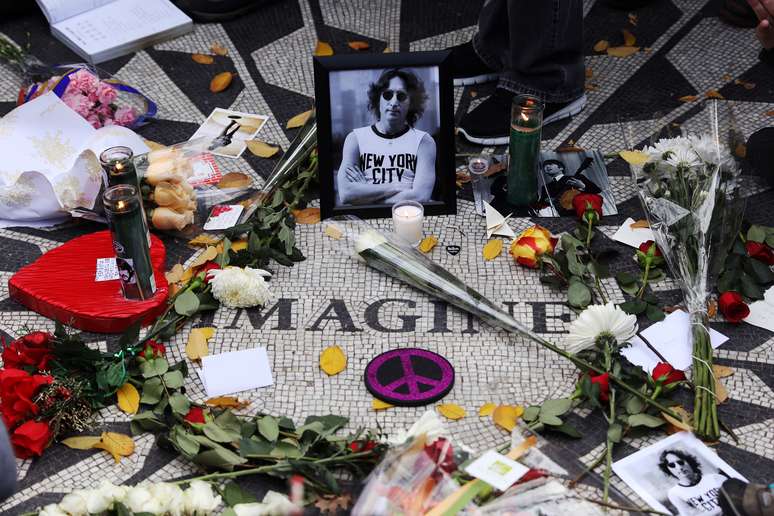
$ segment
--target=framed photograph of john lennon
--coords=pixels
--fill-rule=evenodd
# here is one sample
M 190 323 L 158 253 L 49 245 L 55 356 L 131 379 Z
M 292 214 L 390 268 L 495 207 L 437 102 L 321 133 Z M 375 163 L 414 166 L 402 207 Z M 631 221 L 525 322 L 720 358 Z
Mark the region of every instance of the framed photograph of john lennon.
M 314 58 L 321 212 L 323 218 L 344 214 L 354 214 L 363 218 L 390 217 L 392 204 L 406 199 L 422 203 L 426 215 L 456 214 L 452 81 L 448 68 L 449 51 L 373 54 L 351 54 Z

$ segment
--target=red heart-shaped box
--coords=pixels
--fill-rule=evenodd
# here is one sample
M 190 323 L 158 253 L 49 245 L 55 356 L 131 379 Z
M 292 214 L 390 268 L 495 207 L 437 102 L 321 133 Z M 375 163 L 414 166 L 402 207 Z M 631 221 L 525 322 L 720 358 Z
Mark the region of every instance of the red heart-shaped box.
M 110 231 L 101 231 L 76 238 L 44 254 L 33 263 L 20 269 L 9 281 L 9 296 L 27 307 L 47 317 L 81 330 L 102 333 L 120 333 L 140 318 L 144 325 L 150 324 L 165 310 L 168 293 L 168 284 L 164 275 L 166 252 L 163 242 L 152 234 L 151 257 L 157 289 L 153 298 L 145 301 L 128 300 L 123 297 L 119 280 L 95 281 L 97 259 L 115 257 Z

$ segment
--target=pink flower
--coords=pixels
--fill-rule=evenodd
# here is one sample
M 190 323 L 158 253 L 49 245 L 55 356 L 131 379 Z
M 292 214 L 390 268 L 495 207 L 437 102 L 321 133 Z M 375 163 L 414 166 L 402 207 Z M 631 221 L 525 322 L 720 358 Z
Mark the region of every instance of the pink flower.
M 113 119 L 114 114 L 113 110 L 109 104 L 101 104 L 96 110 L 97 114 L 104 119 Z
M 86 69 L 81 69 L 69 76 L 70 82 L 77 89 L 84 93 L 89 93 L 97 89 L 99 82 L 98 78 Z
M 135 121 L 137 117 L 135 113 L 133 108 L 129 107 L 121 107 L 116 110 L 114 117 L 115 124 L 127 127 L 131 126 Z
M 89 122 L 95 129 L 99 129 L 103 125 L 99 117 L 96 113 L 92 113 L 86 117 L 87 122 Z
M 117 97 L 117 93 L 115 89 L 109 84 L 104 82 L 100 82 L 97 88 L 96 93 L 97 97 L 99 101 L 102 105 L 108 105 L 114 102 Z
M 74 94 L 65 93 L 62 100 L 66 105 L 83 117 L 86 118 L 92 113 L 93 103 L 89 101 L 86 96 L 78 93 Z
M 104 119 L 103 120 L 103 127 L 112 126 L 116 125 L 114 120 L 111 118 L 106 118 Z

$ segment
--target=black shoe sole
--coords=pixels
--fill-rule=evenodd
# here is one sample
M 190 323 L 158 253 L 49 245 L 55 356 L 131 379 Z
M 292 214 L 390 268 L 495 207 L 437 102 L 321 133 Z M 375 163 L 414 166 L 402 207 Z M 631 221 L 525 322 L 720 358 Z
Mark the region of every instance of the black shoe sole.
M 460 86 L 466 86 L 486 83 L 491 82 L 499 78 L 499 74 L 495 73 L 488 73 L 475 76 L 460 78 L 455 78 L 453 84 L 455 87 Z
M 265 5 L 274 0 L 257 0 L 241 8 L 231 11 L 219 13 L 214 13 L 202 12 L 191 10 L 187 10 L 183 9 L 185 13 L 191 17 L 194 21 L 204 23 L 210 23 L 228 21 L 244 15 L 257 8 Z

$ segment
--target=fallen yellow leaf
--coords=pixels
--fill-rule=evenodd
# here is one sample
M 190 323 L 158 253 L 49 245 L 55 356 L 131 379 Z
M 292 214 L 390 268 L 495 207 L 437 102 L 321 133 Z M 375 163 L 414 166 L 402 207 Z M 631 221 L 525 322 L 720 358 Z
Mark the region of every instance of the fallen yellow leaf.
M 212 64 L 214 61 L 213 57 L 208 55 L 196 53 L 191 56 L 193 61 L 200 64 Z
M 437 245 L 438 241 L 437 237 L 430 235 L 432 236 L 425 237 L 420 243 L 418 247 L 422 253 L 428 253 Z
M 373 398 L 371 404 L 373 409 L 377 411 L 392 408 L 395 406 L 376 398 Z
M 62 440 L 61 443 L 72 449 L 86 450 L 95 448 L 95 444 L 100 442 L 101 438 L 98 436 L 75 436 Z
M 347 358 L 342 349 L 338 346 L 331 346 L 324 349 L 321 353 L 319 359 L 319 364 L 321 369 L 330 376 L 336 375 L 345 369 L 347 364 Z
M 677 99 L 681 102 L 693 102 L 697 100 L 698 100 L 698 96 L 694 95 L 687 95 L 685 96 L 680 97 Z
M 117 403 L 119 408 L 124 412 L 128 414 L 134 414 L 139 410 L 140 397 L 139 393 L 132 383 L 127 382 L 118 389 L 116 393 L 117 395 Z
M 203 233 L 189 241 L 188 244 L 192 246 L 202 246 L 204 247 L 214 245 L 220 242 L 221 238 L 215 237 L 205 233 Z
M 208 246 L 203 253 L 202 253 L 191 263 L 190 268 L 198 267 L 212 260 L 216 257 L 218 253 L 216 248 L 212 246 Z
M 707 98 L 724 99 L 724 96 L 714 89 L 711 89 L 705 93 L 705 97 Z
M 641 219 L 629 225 L 631 226 L 629 227 L 633 229 L 642 228 L 648 228 L 650 227 L 648 221 L 643 219 Z
M 769 110 L 764 113 L 765 116 L 774 116 L 774 110 Z
M 524 413 L 524 408 L 521 406 L 499 405 L 492 413 L 492 419 L 495 424 L 510 432 L 516 425 L 517 419 Z
M 636 41 L 636 37 L 627 29 L 623 29 L 622 32 L 624 40 L 624 45 L 629 47 L 633 47 L 635 45 Z
M 483 256 L 485 260 L 489 261 L 494 259 L 501 254 L 503 247 L 503 241 L 500 239 L 495 239 L 488 242 L 483 248 Z
M 713 364 L 712 369 L 713 367 L 713 373 L 716 378 L 724 378 L 733 375 L 735 371 L 734 369 L 728 366 Z
M 100 441 L 92 447 L 106 450 L 113 456 L 116 463 L 120 463 L 121 457 L 125 457 L 130 455 L 134 452 L 135 444 L 132 438 L 124 434 L 112 432 L 103 432 Z
M 193 328 L 190 332 L 187 345 L 186 343 L 185 351 L 187 356 L 191 360 L 199 360 L 203 357 L 209 355 L 209 351 L 207 341 L 214 336 L 214 328 L 206 327 L 208 328 Z
M 245 240 L 237 240 L 239 241 L 232 242 L 231 247 L 232 250 L 236 252 L 247 249 L 248 245 L 247 241 Z
M 231 83 L 235 74 L 231 72 L 221 72 L 213 77 L 210 84 L 210 91 L 214 93 L 220 92 L 226 89 Z
M 246 188 L 252 185 L 252 179 L 246 174 L 239 172 L 230 172 L 222 176 L 221 180 L 218 182 L 217 187 L 221 189 L 237 189 Z
M 314 110 L 308 110 L 292 117 L 286 124 L 286 128 L 289 129 L 300 127 L 304 125 L 311 116 Z
M 593 46 L 593 50 L 597 52 L 605 52 L 609 47 L 609 42 L 605 40 L 600 40 Z
M 634 151 L 624 150 L 619 152 L 619 156 L 627 162 L 634 165 L 642 165 L 647 162 L 648 158 L 647 154 L 641 151 L 636 150 Z
M 336 240 L 341 239 L 343 235 L 343 231 L 336 225 L 332 224 L 328 224 L 325 226 L 324 233 L 325 235 Z
M 316 47 L 313 54 L 315 56 L 333 56 L 334 52 L 330 44 L 326 42 L 317 41 Z
M 361 50 L 365 50 L 369 48 L 370 48 L 370 44 L 364 41 L 348 41 L 348 46 L 354 50 L 360 51 Z
M 176 283 L 181 280 L 184 273 L 184 269 L 180 263 L 174 265 L 170 271 L 165 273 L 165 277 L 168 283 L 173 284 L 171 283 Z
M 393 51 L 390 47 L 386 47 L 383 51 L 383 53 L 392 53 Z
M 720 379 L 716 377 L 715 380 L 715 389 L 716 403 L 719 404 L 724 403 L 729 397 L 728 391 Z
M 230 396 L 221 396 L 208 399 L 205 402 L 206 405 L 215 407 L 226 408 L 231 408 L 239 410 L 245 408 L 249 406 L 250 402 L 246 400 L 240 400 L 236 397 Z
M 606 50 L 608 55 L 616 57 L 627 57 L 632 55 L 636 53 L 640 50 L 640 47 L 630 46 L 620 46 L 618 47 L 610 47 Z
M 292 211 L 297 223 L 302 224 L 315 224 L 320 222 L 320 209 L 318 208 L 311 207 L 305 209 Z
M 193 278 L 194 272 L 193 268 L 190 267 L 185 270 L 183 275 L 181 278 L 180 283 L 185 284 L 187 284 L 190 279 Z
M 479 412 L 479 416 L 483 417 L 491 415 L 497 406 L 496 404 L 489 402 L 490 403 L 486 403 L 480 407 Z
M 692 415 L 686 411 L 686 409 L 681 406 L 674 406 L 669 408 L 682 419 L 680 420 L 676 419 L 664 412 L 661 413 L 662 417 L 669 423 L 670 427 L 667 428 L 668 433 L 674 433 L 678 431 L 692 431 Z
M 449 403 L 451 404 L 443 404 L 436 406 L 439 413 L 448 419 L 453 420 L 458 420 L 466 416 L 466 411 L 459 405 Z
M 280 148 L 277 146 L 273 146 L 259 140 L 250 140 L 246 142 L 247 147 L 253 155 L 263 158 L 269 158 L 275 155 L 279 152 Z
M 226 56 L 228 53 L 228 49 L 221 45 L 217 42 L 213 42 L 210 48 L 212 52 L 220 56 Z

